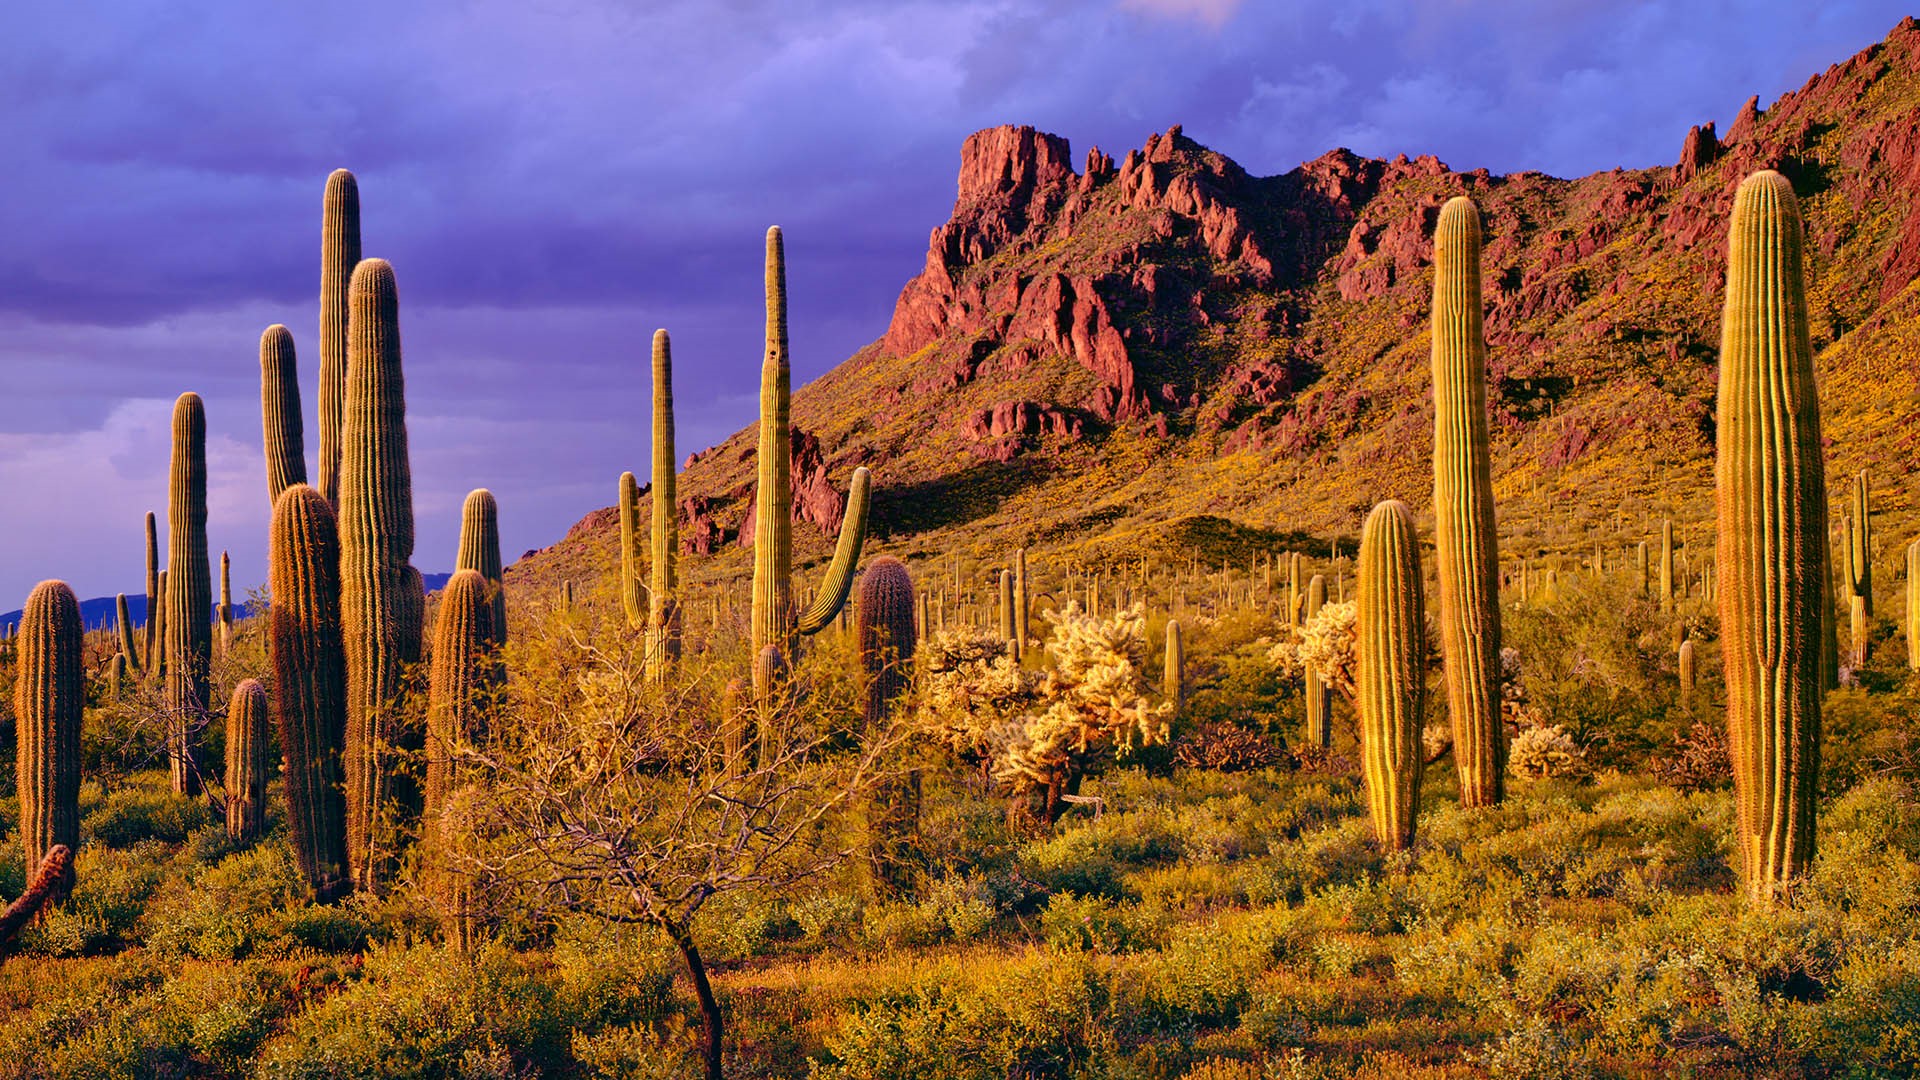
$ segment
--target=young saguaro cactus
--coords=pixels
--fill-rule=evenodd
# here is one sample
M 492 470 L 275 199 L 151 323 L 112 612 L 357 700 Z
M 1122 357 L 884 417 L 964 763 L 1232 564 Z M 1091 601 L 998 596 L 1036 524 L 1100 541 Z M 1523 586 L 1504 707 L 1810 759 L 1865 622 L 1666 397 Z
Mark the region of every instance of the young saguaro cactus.
M 651 557 L 652 571 L 648 621 L 648 671 L 651 678 L 659 681 L 679 658 L 681 619 L 678 600 L 677 559 L 678 550 L 674 412 L 673 407 L 671 345 L 667 330 L 659 329 L 653 336 L 652 367 L 653 376 Z
M 1305 699 L 1307 714 L 1307 744 L 1324 749 L 1331 747 L 1332 733 L 1332 696 L 1326 683 L 1312 670 L 1305 672 Z M 1314 574 L 1308 583 L 1305 615 L 1310 620 L 1325 605 L 1327 598 L 1326 582 L 1323 575 Z
M 150 511 L 145 516 L 146 554 L 145 633 L 144 668 L 148 678 L 157 678 L 161 667 L 160 658 L 164 646 L 158 640 L 158 619 L 164 602 L 159 580 L 160 571 L 158 551 L 156 515 Z
M 1357 689 L 1364 770 L 1375 836 L 1383 848 L 1402 851 L 1413 843 L 1423 761 L 1422 728 L 1425 711 L 1425 625 L 1422 575 L 1412 514 L 1403 503 L 1388 500 L 1375 507 L 1364 524 L 1358 573 L 1357 636 Z
M 796 618 L 792 584 L 791 397 L 783 236 L 777 225 L 767 230 L 765 263 L 766 349 L 762 372 L 755 514 L 755 555 L 751 620 L 753 648 L 757 657 L 768 645 L 777 646 L 782 656 L 791 653 L 794 633 L 812 635 L 831 623 L 850 594 L 865 533 L 870 477 L 866 468 L 856 469 L 834 556 L 813 604 Z M 762 680 L 755 678 L 757 693 Z
M 503 672 L 494 649 L 493 610 L 489 583 L 474 569 L 456 570 L 441 598 L 435 634 L 430 686 L 428 750 L 424 822 L 433 832 L 441 853 L 453 852 L 462 828 L 454 797 L 460 783 L 459 748 L 485 740 L 489 715 Z M 478 928 L 470 876 L 444 869 L 435 875 L 442 907 L 449 915 L 452 939 L 462 951 L 471 947 Z
M 1719 587 L 1730 750 L 1736 791 L 1736 832 L 1749 899 L 1769 903 L 1809 868 L 1813 857 L 1823 695 L 1822 656 L 1823 596 L 1828 589 L 1827 512 L 1822 441 L 1804 288 L 1803 241 L 1799 202 L 1786 178 L 1769 169 L 1746 177 L 1737 191 L 1732 216 L 1718 393 L 1717 500 Z
M 622 605 L 629 626 L 637 629 L 645 626 L 648 607 L 645 584 L 642 579 L 638 542 L 638 481 L 631 471 L 622 472 L 619 482 L 618 511 L 620 527 L 620 564 Z
M 349 354 L 339 493 L 343 638 L 346 647 L 348 694 L 346 753 L 347 831 L 351 869 L 356 889 L 378 892 L 391 874 L 399 843 L 399 824 L 418 810 L 416 785 L 399 763 L 423 744 L 422 732 L 406 723 L 407 671 L 421 660 L 425 598 L 420 575 L 409 562 L 415 542 L 396 284 L 391 266 L 383 259 L 366 259 L 354 271 L 349 292 Z
M 230 650 L 233 630 L 234 612 L 231 595 L 230 574 L 230 560 L 228 552 L 222 551 L 220 565 L 220 583 L 218 612 L 220 627 L 220 651 L 223 656 Z
M 1920 670 L 1920 538 L 1907 545 L 1906 554 L 1906 632 L 1908 648 L 1908 666 L 1910 670 Z
M 1185 700 L 1184 685 L 1184 651 L 1181 624 L 1176 620 L 1171 619 L 1166 623 L 1162 683 L 1163 700 L 1171 704 L 1176 715 L 1183 709 Z
M 1689 638 L 1680 643 L 1677 655 L 1678 675 L 1681 701 L 1684 706 L 1690 702 L 1697 685 L 1696 653 L 1694 642 Z
M 174 792 L 196 796 L 201 785 L 196 758 L 198 735 L 210 708 L 213 600 L 206 531 L 207 511 L 206 421 L 200 396 L 188 391 L 177 400 L 173 416 L 173 440 L 169 508 L 168 566 L 165 602 L 167 669 L 165 673 L 168 754 Z
M 1022 656 L 1026 654 L 1029 638 L 1030 589 L 1027 566 L 1027 552 L 1024 546 L 1017 550 L 1014 571 L 1014 608 L 1016 652 Z
M 116 625 L 118 633 L 118 642 L 121 653 L 126 659 L 127 665 L 136 673 L 139 669 L 139 652 L 136 641 L 135 630 L 130 617 L 128 600 L 126 594 L 116 594 Z
M 1663 521 L 1662 532 L 1662 547 L 1659 571 L 1659 589 L 1662 611 L 1670 614 L 1674 608 L 1675 563 L 1673 529 L 1671 519 Z
M 268 610 L 268 638 L 275 683 L 272 712 L 282 748 L 288 818 L 297 863 L 320 903 L 333 901 L 349 889 L 343 759 L 347 718 L 346 662 L 341 625 L 340 550 L 335 513 L 315 488 L 302 484 L 287 489 L 276 504 L 270 535 L 270 587 L 272 602 Z
M 247 678 L 236 684 L 226 720 L 225 825 L 229 838 L 244 841 L 256 838 L 263 831 L 270 769 L 268 725 L 269 721 L 269 703 L 265 688 L 258 680 Z
M 1506 753 L 1499 684 L 1501 627 L 1498 600 L 1498 556 L 1485 395 L 1485 351 L 1481 281 L 1481 232 L 1479 214 L 1471 199 L 1460 195 L 1444 204 L 1436 227 L 1431 356 L 1435 413 L 1434 476 L 1435 546 L 1440 592 L 1440 632 L 1462 807 L 1492 806 L 1503 799 Z
M 1856 475 L 1852 488 L 1852 513 L 1842 518 L 1845 523 L 1845 570 L 1849 598 L 1858 597 L 1864 601 L 1864 616 L 1870 620 L 1873 610 L 1871 560 L 1872 537 L 1869 478 L 1868 471 L 1863 469 Z
M 263 435 L 270 503 L 276 503 L 280 494 L 288 487 L 307 480 L 302 412 L 298 384 L 294 341 L 288 327 L 275 323 L 264 331 L 260 340 L 260 350 Z
M 337 509 L 343 457 L 344 420 L 347 398 L 351 278 L 361 260 L 360 208 L 357 181 L 350 171 L 337 168 L 326 181 L 323 203 L 322 271 L 320 287 L 319 368 L 318 422 L 320 427 L 317 488 Z
M 1000 633 L 1008 654 L 1017 662 L 1021 659 L 1017 629 L 1017 620 L 1014 613 L 1015 591 L 1012 570 L 1002 569 L 999 575 L 999 599 Z
M 881 556 L 871 563 L 861 577 L 856 608 L 858 648 L 865 681 L 864 719 L 870 726 L 883 723 L 910 687 L 915 648 L 913 583 L 905 565 L 891 556 Z
M 499 533 L 497 500 L 488 489 L 480 488 L 470 492 L 463 503 L 461 532 L 455 566 L 455 570 L 472 570 L 480 574 L 487 585 L 491 612 L 490 629 L 492 646 L 498 647 L 506 641 L 506 601 Z
M 85 699 L 82 665 L 83 622 L 77 599 L 64 581 L 43 581 L 34 588 L 25 605 L 17 638 L 14 710 L 16 730 L 16 772 L 20 833 L 28 867 L 38 867 L 55 846 L 79 847 L 80 730 Z M 63 899 L 71 889 L 73 879 L 70 865 L 53 899 Z

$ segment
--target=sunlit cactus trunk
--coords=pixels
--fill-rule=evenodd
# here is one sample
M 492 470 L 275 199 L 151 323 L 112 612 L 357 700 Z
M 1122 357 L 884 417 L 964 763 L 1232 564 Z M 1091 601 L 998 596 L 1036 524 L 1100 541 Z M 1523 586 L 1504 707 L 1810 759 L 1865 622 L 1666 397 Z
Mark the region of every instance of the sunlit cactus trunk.
M 140 668 L 140 653 L 136 640 L 135 629 L 131 620 L 128 601 L 126 594 L 116 594 L 116 623 L 120 653 L 125 657 L 128 667 L 137 673 Z
M 1434 477 L 1435 545 L 1440 592 L 1440 630 L 1461 806 L 1496 805 L 1504 795 L 1506 748 L 1500 706 L 1499 667 L 1501 627 L 1498 600 L 1498 555 L 1485 395 L 1485 356 L 1481 282 L 1481 232 L 1478 210 L 1465 196 L 1452 198 L 1442 209 L 1436 229 L 1431 358 L 1435 409 Z
M 478 570 L 456 570 L 441 596 L 434 639 L 429 698 L 426 781 L 423 822 L 434 838 L 439 862 L 455 853 L 466 826 L 456 794 L 462 782 L 461 755 L 464 748 L 484 743 L 499 684 L 505 676 L 495 649 L 491 587 Z M 473 948 L 480 919 L 471 876 L 442 864 L 433 873 L 450 940 L 463 951 Z
M 308 481 L 304 453 L 304 434 L 294 341 L 287 327 L 276 323 L 265 330 L 260 340 L 263 441 L 271 507 L 287 487 Z
M 1696 656 L 1694 643 L 1690 638 L 1682 641 L 1678 649 L 1677 659 L 1680 699 L 1683 706 L 1690 704 L 1697 684 Z
M 234 613 L 231 592 L 229 554 L 223 550 L 220 562 L 219 604 L 217 609 L 219 620 L 219 644 L 221 656 L 225 656 L 230 650 L 233 635 Z
M 83 621 L 76 596 L 63 581 L 44 581 L 37 585 L 26 602 L 17 636 L 14 706 L 16 733 L 16 788 L 19 807 L 19 834 L 24 847 L 26 867 L 39 867 L 54 847 L 78 848 L 79 838 L 80 737 L 85 695 L 82 666 Z M 51 899 L 62 900 L 72 888 L 73 874 L 69 863 Z
M 1845 571 L 1850 607 L 1852 598 L 1857 597 L 1864 601 L 1864 618 L 1871 619 L 1873 611 L 1871 560 L 1872 548 L 1871 514 L 1868 472 L 1863 469 L 1857 475 L 1852 486 L 1852 509 L 1849 515 L 1843 516 L 1845 539 Z
M 260 835 L 264 827 L 268 784 L 271 768 L 269 753 L 269 705 L 266 690 L 258 680 L 248 678 L 238 682 L 232 696 L 226 720 L 225 773 L 223 780 L 225 796 L 225 828 L 229 838 L 239 841 L 251 841 Z
M 1310 668 L 1304 675 L 1307 718 L 1306 740 L 1308 745 L 1330 749 L 1332 742 L 1332 696 L 1326 683 Z M 1327 588 L 1324 576 L 1315 573 L 1308 583 L 1305 615 L 1309 621 L 1327 602 Z
M 652 579 L 648 608 L 647 652 L 649 676 L 657 682 L 664 679 L 680 655 L 681 617 L 678 598 L 677 556 L 678 552 L 674 406 L 673 402 L 671 344 L 667 331 L 658 329 L 653 337 L 652 494 L 651 533 Z
M 272 711 L 282 750 L 287 818 L 297 864 L 320 902 L 329 902 L 349 890 L 343 762 L 347 719 L 347 679 L 341 620 L 341 562 L 336 517 L 329 503 L 312 486 L 293 485 L 277 501 L 270 534 L 270 606 L 267 613 L 269 651 L 274 677 Z
M 1021 658 L 1017 630 L 1017 620 L 1014 612 L 1015 594 L 1013 575 L 1010 570 L 1002 569 L 999 575 L 999 596 L 998 607 L 1000 619 L 1000 635 L 1008 655 L 1018 662 Z
M 408 671 L 420 662 L 423 644 L 424 596 L 420 575 L 409 562 L 415 542 L 396 283 L 391 267 L 382 259 L 366 259 L 354 270 L 349 293 L 349 357 L 339 497 L 342 619 L 348 678 L 346 777 L 349 858 L 355 887 L 366 892 L 382 890 L 393 871 L 404 824 L 418 810 L 417 785 L 402 763 L 424 743 L 423 733 L 406 721 Z
M 1029 644 L 1030 588 L 1027 565 L 1027 552 L 1025 546 L 1017 550 L 1014 571 L 1014 629 L 1017 655 L 1024 657 Z
M 1675 570 L 1673 533 L 1672 522 L 1666 519 L 1662 527 L 1662 547 L 1659 571 L 1659 592 L 1662 612 L 1671 613 L 1674 607 L 1674 592 Z
M 1162 681 L 1162 697 L 1171 706 L 1177 717 L 1185 704 L 1184 651 L 1181 623 L 1171 619 L 1166 623 Z
M 1821 724 L 1823 595 L 1828 591 L 1827 512 L 1819 412 L 1808 328 L 1799 204 L 1787 179 L 1764 170 L 1742 181 L 1733 208 L 1719 378 L 1717 472 L 1718 566 L 1729 738 L 1736 793 L 1736 835 L 1746 887 L 1754 902 L 1770 902 L 1809 868 L 1813 856 Z
M 479 574 L 486 584 L 491 615 L 488 626 L 494 648 L 504 644 L 507 636 L 506 607 L 498 517 L 498 502 L 487 488 L 470 491 L 463 504 L 461 530 L 455 570 L 472 570 Z
M 156 514 L 149 512 L 145 515 L 146 565 L 144 673 L 149 680 L 157 679 L 161 668 L 161 657 L 164 647 L 158 639 L 159 617 L 163 604 L 163 594 L 160 588 L 159 576 L 161 569 L 159 563 Z
M 316 488 L 337 509 L 342 465 L 349 354 L 349 298 L 353 273 L 361 260 L 360 209 L 356 178 L 346 169 L 337 169 L 327 178 L 323 202 L 323 232 L 320 295 L 318 424 L 319 432 Z
M 1920 540 L 1915 540 L 1906 548 L 1906 635 L 1908 647 L 1908 666 L 1910 670 L 1920 670 Z
M 1383 849 L 1402 850 L 1413 844 L 1423 761 L 1422 729 L 1426 710 L 1424 589 L 1412 513 L 1401 502 L 1389 501 L 1377 505 L 1367 519 L 1363 533 L 1357 579 L 1357 701 L 1360 718 L 1362 758 L 1374 832 Z
M 620 545 L 619 559 L 621 602 L 627 625 L 638 630 L 646 625 L 648 606 L 638 547 L 638 480 L 631 471 L 622 472 L 619 480 L 618 507 Z
M 202 787 L 196 757 L 200 730 L 210 712 L 213 598 L 206 534 L 207 508 L 206 427 L 204 408 L 198 395 L 188 392 L 177 400 L 174 412 L 169 508 L 168 566 L 165 596 L 167 669 L 165 673 L 168 754 L 173 791 L 196 796 Z

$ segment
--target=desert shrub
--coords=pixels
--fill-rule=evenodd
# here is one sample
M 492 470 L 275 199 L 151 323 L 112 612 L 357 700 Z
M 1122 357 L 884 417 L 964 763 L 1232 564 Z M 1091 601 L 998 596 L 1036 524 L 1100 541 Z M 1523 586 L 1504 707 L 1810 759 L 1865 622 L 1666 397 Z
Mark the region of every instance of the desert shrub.
M 1730 786 L 1732 777 L 1729 747 L 1724 724 L 1699 718 L 1677 735 L 1665 750 L 1651 761 L 1649 771 L 1651 775 L 1684 791 L 1712 790 Z
M 1050 838 L 1029 844 L 1021 851 L 1021 865 L 1026 876 L 1046 889 L 1086 895 L 1124 896 L 1124 874 L 1128 869 L 1166 862 L 1178 857 L 1184 848 L 1171 815 L 1155 807 L 1138 811 L 1107 814 L 1095 820 L 1079 823 Z
M 212 823 L 211 811 L 205 801 L 175 794 L 169 789 L 164 772 L 148 772 L 140 775 L 127 785 L 104 793 L 92 784 L 84 786 L 81 803 L 83 835 L 109 847 L 127 847 L 144 840 L 154 840 L 166 843 L 180 843 Z
M 1268 768 L 1290 760 L 1284 749 L 1267 736 L 1234 723 L 1221 721 L 1204 721 L 1188 728 L 1174 743 L 1174 759 L 1177 764 L 1190 768 L 1229 772 Z
M 1586 772 L 1585 752 L 1560 725 L 1525 725 L 1511 740 L 1509 746 L 1508 768 L 1515 775 L 1532 781 L 1578 777 Z
M 921 947 L 938 941 L 947 926 L 937 905 L 902 901 L 890 901 L 866 907 L 863 916 L 864 936 L 868 943 L 877 947 L 892 949 Z
M 1168 921 L 1164 911 L 1132 903 L 1116 902 L 1098 895 L 1084 896 L 1062 893 L 1051 897 L 1040 918 L 1041 935 L 1048 945 L 1060 949 L 1113 953 L 1155 948 L 1164 936 Z
M 802 897 L 791 904 L 790 910 L 795 921 L 807 939 L 817 943 L 825 943 L 850 936 L 861 927 L 862 906 L 857 897 L 842 892 L 821 892 Z

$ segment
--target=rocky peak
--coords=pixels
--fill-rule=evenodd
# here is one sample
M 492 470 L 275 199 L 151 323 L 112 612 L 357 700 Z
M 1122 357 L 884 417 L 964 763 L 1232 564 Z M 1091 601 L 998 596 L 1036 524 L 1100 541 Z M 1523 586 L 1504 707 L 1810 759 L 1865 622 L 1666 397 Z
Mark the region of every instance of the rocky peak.
M 1711 164 L 1718 154 L 1719 146 L 1714 123 L 1710 122 L 1702 126 L 1698 125 L 1691 127 L 1684 138 L 1682 151 L 1675 170 L 1676 182 L 1684 183 L 1692 179 L 1702 169 Z
M 1757 128 L 1761 115 L 1758 105 L 1758 95 L 1749 98 L 1740 111 L 1727 133 L 1726 142 L 1731 143 L 1739 142 L 1752 136 Z

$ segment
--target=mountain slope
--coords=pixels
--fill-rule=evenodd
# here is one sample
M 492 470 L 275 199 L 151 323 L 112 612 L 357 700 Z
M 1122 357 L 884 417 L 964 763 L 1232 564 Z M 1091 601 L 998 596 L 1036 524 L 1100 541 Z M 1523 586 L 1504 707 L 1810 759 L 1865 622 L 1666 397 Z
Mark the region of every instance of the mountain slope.
M 1355 534 L 1365 510 L 1382 497 L 1402 498 L 1430 521 L 1431 414 L 1426 327 L 1433 221 L 1446 197 L 1468 192 L 1482 207 L 1494 464 L 1504 550 L 1509 554 L 1633 544 L 1671 515 L 1691 545 L 1710 543 L 1714 385 L 1727 216 L 1738 180 L 1757 168 L 1778 168 L 1793 180 L 1807 211 L 1812 307 L 1833 476 L 1871 466 L 1886 551 L 1898 551 L 1917 525 L 1909 489 L 1920 342 L 1913 282 L 1920 265 L 1920 24 L 1905 19 L 1883 42 L 1817 76 L 1764 111 L 1751 99 L 1723 137 L 1709 125 L 1686 133 L 1675 165 L 1567 178 L 1452 171 L 1432 157 L 1379 161 L 1336 150 L 1281 176 L 1258 178 L 1173 128 L 1117 162 L 1094 149 L 1076 172 L 1065 139 L 1019 127 L 988 128 L 965 141 L 953 218 L 932 232 L 926 268 L 904 287 L 886 335 L 794 395 L 796 511 L 803 557 L 824 559 L 852 467 L 875 468 L 875 543 L 904 558 L 956 552 L 988 560 L 1025 541 L 1054 556 L 1102 559 L 1184 546 L 1219 556 L 1228 548 Z M 754 434 L 750 428 L 687 460 L 680 483 L 683 540 L 693 581 L 738 575 L 752 496 Z M 607 572 L 617 543 L 611 511 L 599 511 L 509 574 L 523 585 Z M 1221 516 L 1252 530 L 1199 529 L 1201 515 Z

